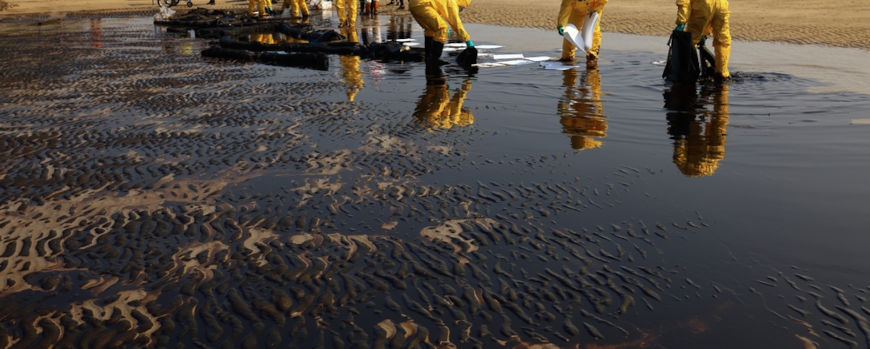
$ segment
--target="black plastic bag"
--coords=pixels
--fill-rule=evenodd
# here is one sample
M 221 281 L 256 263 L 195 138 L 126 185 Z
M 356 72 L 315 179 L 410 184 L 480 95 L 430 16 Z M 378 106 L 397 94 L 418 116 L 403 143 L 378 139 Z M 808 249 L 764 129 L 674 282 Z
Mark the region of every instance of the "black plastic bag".
M 464 50 L 458 55 L 456 60 L 457 64 L 465 69 L 471 69 L 473 65 L 477 63 L 478 53 L 477 49 L 474 47 L 469 47 Z
M 673 31 L 669 40 L 669 44 L 670 48 L 666 65 L 662 76 L 665 80 L 673 82 L 692 82 L 696 81 L 700 73 L 699 55 L 692 42 L 692 34 L 688 31 Z

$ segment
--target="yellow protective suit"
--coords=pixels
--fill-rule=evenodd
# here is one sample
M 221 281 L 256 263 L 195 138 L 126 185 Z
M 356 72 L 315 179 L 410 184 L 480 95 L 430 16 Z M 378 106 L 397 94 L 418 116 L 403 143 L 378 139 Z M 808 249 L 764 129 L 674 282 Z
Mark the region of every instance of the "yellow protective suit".
M 604 138 L 608 127 L 601 99 L 601 78 L 597 69 L 586 70 L 585 74 L 581 80 L 580 86 L 576 86 L 578 73 L 576 69 L 563 70 L 563 85 L 566 89 L 565 96 L 558 102 L 558 110 L 560 117 L 560 122 L 563 128 L 562 132 L 570 135 L 572 149 L 581 150 L 597 148 L 602 145 L 600 139 Z
M 591 48 L 587 53 L 587 60 L 593 61 L 597 59 L 601 43 L 601 34 L 600 25 L 603 14 L 603 9 L 608 0 L 562 0 L 557 22 L 557 27 L 564 27 L 570 24 L 574 24 L 578 29 L 582 27 L 587 16 L 593 12 L 599 12 L 599 19 L 595 27 L 593 37 L 593 42 Z M 576 47 L 566 39 L 563 40 L 562 60 L 573 60 L 576 52 Z
M 729 122 L 728 107 L 728 96 L 729 88 L 727 84 L 723 84 L 713 92 L 713 113 L 707 111 L 696 117 L 691 115 L 687 125 L 669 128 L 682 130 L 685 134 L 681 135 L 671 134 L 675 138 L 673 154 L 673 162 L 686 177 L 710 176 L 717 170 L 720 160 L 724 160 L 728 120 Z M 703 96 L 698 101 L 707 100 Z
M 728 67 L 731 45 L 729 4 L 727 0 L 676 0 L 678 11 L 676 25 L 685 24 L 685 30 L 691 33 L 694 45 L 699 43 L 702 36 L 712 30 L 713 40 L 713 46 L 715 50 L 715 71 L 724 78 L 730 78 Z
M 364 85 L 364 80 L 360 68 L 360 57 L 355 55 L 350 55 L 346 56 L 340 56 L 339 58 L 342 71 L 342 77 L 345 83 L 346 93 L 349 101 L 354 102 L 356 96 L 362 89 Z M 341 30 L 342 34 L 346 37 L 349 42 L 358 42 L 358 37 L 356 29 L 351 27 L 346 27 Z
M 309 17 L 309 12 L 306 0 L 284 0 L 283 4 L 283 8 L 290 8 L 291 16 L 296 17 Z
M 359 4 L 358 0 L 335 0 L 334 5 L 338 13 L 339 20 L 340 22 L 340 26 L 349 26 L 353 27 L 355 24 L 358 12 L 358 8 Z
M 448 24 L 452 27 L 454 31 L 463 42 L 470 40 L 470 37 L 462 24 L 459 14 L 459 7 L 466 7 L 470 4 L 470 0 L 409 0 L 409 9 L 412 15 L 418 23 L 424 30 L 424 36 L 433 38 L 434 40 L 443 44 L 447 42 L 447 34 Z
M 249 0 L 248 14 L 254 17 L 255 11 L 258 11 L 259 17 L 263 17 L 267 15 L 266 11 L 266 7 L 272 8 L 272 0 Z
M 427 85 L 425 92 L 421 96 L 414 114 L 417 121 L 426 127 L 437 129 L 449 129 L 455 126 L 460 127 L 467 126 L 473 124 L 474 120 L 473 114 L 469 111 L 462 108 L 465 99 L 467 94 L 471 88 L 471 81 L 466 79 L 459 90 L 455 92 L 450 99 L 450 92 L 446 84 L 439 84 Z

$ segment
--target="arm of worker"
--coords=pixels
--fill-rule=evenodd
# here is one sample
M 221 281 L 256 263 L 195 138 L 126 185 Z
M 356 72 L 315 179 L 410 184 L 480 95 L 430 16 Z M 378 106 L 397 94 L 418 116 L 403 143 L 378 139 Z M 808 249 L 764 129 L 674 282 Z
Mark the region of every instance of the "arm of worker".
M 576 2 L 578 0 L 562 0 L 559 13 L 557 19 L 557 29 L 561 36 L 563 29 L 568 23 L 569 18 L 571 13 L 573 2 Z
M 691 8 L 690 0 L 676 0 L 676 4 L 678 9 L 677 14 L 677 18 L 675 24 L 678 25 L 685 25 L 688 21 Z
M 462 41 L 466 42 L 470 42 L 470 37 L 462 24 L 459 14 L 459 10 L 458 6 L 454 0 L 448 0 L 447 3 L 446 13 L 444 13 L 444 18 L 453 29 L 459 36 Z

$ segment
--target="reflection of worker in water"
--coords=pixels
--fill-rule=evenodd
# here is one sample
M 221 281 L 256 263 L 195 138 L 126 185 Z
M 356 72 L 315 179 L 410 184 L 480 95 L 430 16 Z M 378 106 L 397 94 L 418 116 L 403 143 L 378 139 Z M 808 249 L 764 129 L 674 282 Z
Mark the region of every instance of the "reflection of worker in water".
M 365 84 L 360 69 L 360 57 L 356 55 L 343 55 L 339 57 L 343 79 L 345 83 L 346 92 L 349 101 L 353 102 L 355 97 Z M 357 32 L 355 28 L 348 27 L 344 27 L 341 31 L 348 41 L 354 43 L 358 42 Z
M 306 0 L 284 0 L 283 5 L 283 10 L 288 10 L 289 14 L 293 17 L 302 17 L 304 18 L 309 17 L 309 12 Z
M 362 41 L 363 45 L 369 45 L 375 43 L 382 43 L 381 32 L 381 28 L 379 18 L 375 16 L 371 25 L 368 25 L 361 29 Z
M 463 103 L 467 94 L 471 88 L 471 79 L 466 79 L 463 83 L 461 88 L 454 92 L 452 99 L 448 87 L 444 80 L 434 79 L 427 82 L 426 90 L 421 96 L 417 106 L 414 112 L 415 119 L 424 126 L 436 129 L 448 129 L 455 126 L 460 127 L 473 124 L 474 120 L 473 114 L 469 111 L 463 109 Z
M 91 47 L 96 48 L 102 48 L 102 38 L 101 19 L 97 18 L 93 19 L 93 17 L 90 21 L 90 25 L 89 38 L 91 42 Z
M 387 39 L 390 41 L 395 41 L 401 39 L 407 39 L 411 38 L 412 24 L 409 18 L 405 16 L 393 15 L 395 16 L 390 16 L 390 20 L 389 25 L 387 31 Z
M 595 26 L 593 36 L 593 40 L 591 48 L 587 53 L 586 58 L 587 66 L 595 66 L 597 62 L 601 41 L 600 19 L 607 0 L 562 0 L 557 22 L 557 30 L 561 36 L 566 25 L 572 24 L 578 28 L 582 27 L 588 15 L 598 11 L 599 19 Z M 573 61 L 575 57 L 576 47 L 566 39 L 563 39 L 563 47 L 561 60 L 566 61 Z
M 465 41 L 467 47 L 473 47 L 474 45 L 464 27 L 459 16 L 459 12 L 470 4 L 470 0 L 409 0 L 410 12 L 417 22 L 424 30 L 425 57 L 427 69 L 430 69 L 441 64 L 439 59 L 441 55 L 448 36 L 447 30 L 449 24 L 464 43 Z
M 606 137 L 607 125 L 606 117 L 603 113 L 603 105 L 601 99 L 601 78 L 597 69 L 587 69 L 581 77 L 579 85 L 576 83 L 579 75 L 576 69 L 563 70 L 563 85 L 565 89 L 565 96 L 558 102 L 558 111 L 560 115 L 560 122 L 563 127 L 563 132 L 570 135 L 571 147 L 576 150 L 592 149 L 600 147 L 602 143 L 600 139 Z
M 729 117 L 728 112 L 728 84 L 701 87 L 701 97 L 696 97 L 696 89 L 694 84 L 688 85 L 675 85 L 665 93 L 665 107 L 672 110 L 667 113 L 668 127 L 668 133 L 674 141 L 673 161 L 684 175 L 691 177 L 712 175 L 718 167 L 719 161 L 723 159 L 725 154 L 726 132 Z M 705 104 L 712 104 L 712 111 L 704 108 Z
M 250 34 L 250 41 L 253 42 L 258 42 L 260 43 L 269 45 L 276 44 L 277 42 L 274 37 L 275 36 L 271 33 L 258 33 L 254 34 Z
M 398 4 L 398 9 L 400 9 L 400 10 L 405 8 L 404 4 L 404 0 L 392 0 L 386 5 L 394 5 Z
M 715 71 L 718 78 L 727 79 L 731 77 L 727 66 L 729 61 L 731 45 L 729 4 L 727 0 L 676 0 L 678 11 L 675 30 L 685 30 L 691 32 L 693 42 L 696 46 L 700 41 L 702 36 L 712 32 L 713 38 L 713 46 L 715 50 Z
M 338 13 L 339 23 L 339 27 L 355 27 L 356 20 L 358 11 L 358 0 L 335 0 L 334 5 Z

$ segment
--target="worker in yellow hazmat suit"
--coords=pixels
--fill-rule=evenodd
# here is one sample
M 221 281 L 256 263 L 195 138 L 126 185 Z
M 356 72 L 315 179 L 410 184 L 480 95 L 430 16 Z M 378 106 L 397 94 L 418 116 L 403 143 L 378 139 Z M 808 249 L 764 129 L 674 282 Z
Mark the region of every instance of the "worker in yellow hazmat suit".
M 283 9 L 290 9 L 289 14 L 293 17 L 309 17 L 309 12 L 306 0 L 284 0 L 283 5 Z
M 339 57 L 342 73 L 342 77 L 345 83 L 346 93 L 349 101 L 354 102 L 356 96 L 362 89 L 364 85 L 364 80 L 360 68 L 360 57 L 356 55 L 343 55 Z M 341 31 L 348 41 L 354 43 L 358 42 L 358 36 L 355 28 L 349 27 L 344 27 Z
M 254 16 L 258 14 L 260 18 L 267 17 L 268 13 L 272 12 L 272 0 L 249 0 L 248 14 L 251 16 Z
M 707 109 L 697 112 L 668 113 L 668 132 L 674 140 L 673 147 L 673 162 L 684 175 L 688 177 L 711 176 L 717 169 L 720 161 L 724 158 L 727 133 L 726 129 L 729 121 L 728 102 L 729 85 L 723 84 L 713 89 L 702 89 L 702 96 L 693 100 L 701 103 L 710 99 L 706 96 L 712 95 L 713 107 L 712 112 Z M 678 95 L 674 98 L 685 98 L 685 95 Z M 690 87 L 694 91 L 694 84 Z
M 712 32 L 715 52 L 715 71 L 720 78 L 727 79 L 731 77 L 727 66 L 730 56 L 731 45 L 729 4 L 727 0 L 676 0 L 678 11 L 675 30 L 686 30 L 692 34 L 693 43 L 697 45 L 705 34 Z
M 455 126 L 460 127 L 467 126 L 473 124 L 474 120 L 473 114 L 469 111 L 463 109 L 463 104 L 466 97 L 471 88 L 471 79 L 466 79 L 463 83 L 460 89 L 455 92 L 451 99 L 449 90 L 446 83 L 431 83 L 427 84 L 426 89 L 422 95 L 414 112 L 414 116 L 419 123 L 427 127 L 435 129 L 449 129 Z
M 339 21 L 339 27 L 354 27 L 356 20 L 358 11 L 359 1 L 357 0 L 335 0 L 334 5 L 338 13 Z
M 560 36 L 563 35 L 564 27 L 570 24 L 575 25 L 578 29 L 582 27 L 588 15 L 597 11 L 600 19 L 603 14 L 603 9 L 608 0 L 562 0 L 557 22 L 557 30 Z M 593 40 L 591 48 L 587 53 L 587 66 L 591 67 L 596 65 L 601 43 L 601 33 L 600 26 L 601 20 L 599 19 L 594 28 Z M 563 47 L 561 60 L 566 61 L 573 61 L 575 57 L 576 47 L 566 39 L 563 38 Z
M 473 47 L 474 45 L 463 25 L 459 16 L 460 9 L 463 9 L 469 5 L 471 0 L 409 0 L 409 9 L 412 15 L 420 26 L 424 29 L 424 42 L 426 62 L 427 66 L 439 64 L 439 60 L 444 46 L 447 41 L 447 35 L 448 24 L 452 27 L 455 33 L 465 42 L 467 47 Z
M 597 69 L 588 69 L 580 80 L 580 86 L 577 86 L 578 73 L 576 69 L 563 70 L 563 84 L 565 88 L 565 96 L 558 102 L 558 110 L 560 117 L 560 122 L 563 128 L 562 132 L 570 135 L 571 149 L 580 150 L 599 148 L 602 144 L 601 139 L 605 137 L 608 126 L 601 99 L 601 78 Z

